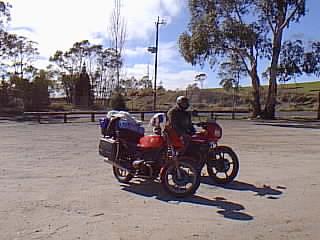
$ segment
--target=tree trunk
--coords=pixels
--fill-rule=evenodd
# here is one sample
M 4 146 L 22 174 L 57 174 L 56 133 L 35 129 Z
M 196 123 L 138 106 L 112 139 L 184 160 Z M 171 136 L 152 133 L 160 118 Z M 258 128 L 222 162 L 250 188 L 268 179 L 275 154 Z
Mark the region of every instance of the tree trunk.
M 269 82 L 268 95 L 265 107 L 263 114 L 263 118 L 268 119 L 274 119 L 275 117 L 275 112 L 277 93 L 277 71 L 279 56 L 280 56 L 282 37 L 282 30 L 280 29 L 275 35 L 273 41 L 272 59 L 270 69 L 270 77 Z
M 253 109 L 252 114 L 252 118 L 256 118 L 261 115 L 261 111 L 260 94 L 260 81 L 259 77 L 257 73 L 256 65 L 254 65 L 250 73 L 251 79 L 252 80 L 253 92 L 252 91 L 253 98 L 252 105 Z
M 285 12 L 283 12 L 283 13 L 279 15 L 277 25 L 275 28 L 276 30 L 273 37 L 273 41 L 272 56 L 270 68 L 270 74 L 269 85 L 268 96 L 265 108 L 263 113 L 263 117 L 266 119 L 273 119 L 275 118 L 275 114 L 277 98 L 277 75 L 279 58 L 281 50 L 282 40 L 283 29 L 282 25 L 284 24 L 285 20 Z

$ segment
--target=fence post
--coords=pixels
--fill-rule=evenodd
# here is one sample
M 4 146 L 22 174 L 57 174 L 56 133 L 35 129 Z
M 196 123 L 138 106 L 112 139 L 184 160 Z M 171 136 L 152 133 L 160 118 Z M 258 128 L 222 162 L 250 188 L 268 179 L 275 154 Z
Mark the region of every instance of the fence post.
M 318 93 L 318 108 L 317 119 L 320 120 L 320 90 Z
M 144 112 L 141 112 L 141 121 L 144 121 Z
M 39 112 L 38 117 L 38 122 L 40 125 L 41 121 L 41 114 Z
M 91 113 L 91 122 L 95 122 L 95 113 Z
M 67 123 L 67 113 L 64 113 L 64 123 Z
M 213 121 L 214 117 L 214 112 L 211 111 L 211 118 Z

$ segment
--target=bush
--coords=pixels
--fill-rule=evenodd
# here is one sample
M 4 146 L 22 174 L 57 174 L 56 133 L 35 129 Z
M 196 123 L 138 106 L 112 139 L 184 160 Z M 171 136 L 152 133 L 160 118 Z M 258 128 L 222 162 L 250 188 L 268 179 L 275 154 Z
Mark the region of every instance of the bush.
M 123 110 L 123 111 L 127 110 L 126 106 L 125 99 L 122 95 L 121 93 L 116 93 L 111 97 L 110 106 L 111 108 L 115 110 Z
M 147 88 L 145 89 L 141 89 L 138 94 L 140 97 L 153 96 L 153 90 L 151 88 Z
M 49 107 L 49 110 L 56 111 L 71 111 L 73 107 L 72 104 L 62 103 L 51 103 Z

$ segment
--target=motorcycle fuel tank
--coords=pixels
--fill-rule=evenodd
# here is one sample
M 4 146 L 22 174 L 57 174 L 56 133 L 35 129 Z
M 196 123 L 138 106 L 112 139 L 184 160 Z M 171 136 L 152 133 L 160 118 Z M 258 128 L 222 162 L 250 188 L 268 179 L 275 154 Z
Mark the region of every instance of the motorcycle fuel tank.
M 162 147 L 164 143 L 164 138 L 163 140 L 162 136 L 154 135 L 148 135 L 140 138 L 139 142 L 139 146 L 142 148 L 149 148 L 147 149 L 154 148 L 160 148 Z

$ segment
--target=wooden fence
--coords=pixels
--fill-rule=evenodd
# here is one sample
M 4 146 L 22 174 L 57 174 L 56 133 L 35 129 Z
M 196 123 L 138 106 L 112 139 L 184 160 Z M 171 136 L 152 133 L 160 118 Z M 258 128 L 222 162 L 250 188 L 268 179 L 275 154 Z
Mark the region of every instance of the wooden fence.
M 68 116 L 75 116 L 86 115 L 90 116 L 91 122 L 95 122 L 97 114 L 98 115 L 105 115 L 109 112 L 107 111 L 70 111 L 66 112 L 24 112 L 24 116 L 27 117 L 31 117 L 41 123 L 42 120 L 44 120 L 44 117 L 52 117 L 56 116 L 63 117 L 63 122 L 66 123 L 68 122 Z M 232 119 L 235 119 L 236 115 L 239 114 L 247 114 L 250 112 L 246 111 L 235 111 L 237 112 L 231 111 L 197 111 L 200 117 L 201 116 L 205 115 L 206 116 L 210 116 L 211 119 L 217 119 L 218 117 L 224 115 L 222 116 L 230 115 Z M 147 115 L 149 115 L 157 113 L 163 113 L 166 111 L 131 111 L 128 113 L 135 115 L 139 115 L 141 121 L 145 121 Z

